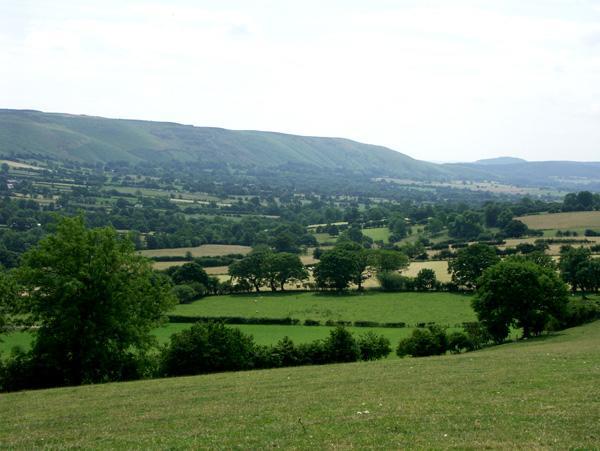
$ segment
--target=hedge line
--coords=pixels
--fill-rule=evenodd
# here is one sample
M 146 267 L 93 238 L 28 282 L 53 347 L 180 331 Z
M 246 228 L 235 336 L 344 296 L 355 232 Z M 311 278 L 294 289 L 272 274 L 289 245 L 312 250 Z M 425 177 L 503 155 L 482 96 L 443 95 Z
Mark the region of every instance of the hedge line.
M 310 319 L 301 320 L 289 317 L 281 318 L 253 317 L 211 316 L 195 316 L 169 315 L 168 318 L 170 323 L 185 323 L 208 322 L 214 321 L 226 324 L 234 324 L 241 325 L 245 324 L 264 325 L 294 325 L 317 326 L 326 326 L 333 327 L 340 326 L 347 327 L 351 326 L 358 327 L 371 327 L 394 328 L 416 327 L 423 328 L 435 324 L 434 322 L 423 322 L 417 323 L 412 326 L 404 322 L 382 322 L 359 320 L 355 321 L 331 320 L 322 321 L 318 320 Z

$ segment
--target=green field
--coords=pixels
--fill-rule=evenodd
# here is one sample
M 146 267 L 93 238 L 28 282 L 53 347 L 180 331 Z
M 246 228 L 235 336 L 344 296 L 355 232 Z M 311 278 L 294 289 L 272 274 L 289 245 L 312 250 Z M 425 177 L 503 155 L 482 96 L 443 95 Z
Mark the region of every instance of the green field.
M 428 293 L 387 293 L 367 291 L 363 293 L 355 293 L 343 295 L 303 292 L 274 293 L 264 292 L 254 294 L 208 297 L 190 304 L 178 305 L 174 311 L 176 315 L 193 316 L 231 316 L 280 318 L 289 317 L 302 320 L 309 319 L 324 321 L 329 319 L 351 321 L 361 320 L 383 322 L 404 322 L 411 325 L 420 322 L 434 322 L 453 326 L 462 322 L 475 320 L 475 315 L 470 305 L 470 297 L 466 295 L 436 292 Z
M 538 339 L 504 345 L 473 353 L 416 359 L 393 359 L 381 361 L 231 373 L 2 394 L 0 400 L 0 448 L 38 449 L 43 448 L 116 448 L 169 449 L 191 448 L 250 449 L 283 448 L 319 449 L 376 448 L 397 449 L 406 448 L 596 449 L 599 443 L 600 399 L 600 321 Z
M 362 230 L 363 234 L 371 238 L 375 241 L 380 241 L 389 242 L 390 230 L 386 227 L 382 227 L 380 228 L 366 228 Z

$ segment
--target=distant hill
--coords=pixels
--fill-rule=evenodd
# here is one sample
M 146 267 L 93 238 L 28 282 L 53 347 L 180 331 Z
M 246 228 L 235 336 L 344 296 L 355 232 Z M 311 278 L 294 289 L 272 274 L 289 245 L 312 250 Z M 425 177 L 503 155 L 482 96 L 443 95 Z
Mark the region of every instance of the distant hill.
M 477 160 L 474 164 L 485 165 L 498 165 L 513 164 L 526 163 L 527 161 L 523 159 L 519 158 L 511 157 L 496 157 L 498 158 L 483 159 Z
M 553 187 L 573 190 L 580 189 L 600 190 L 600 163 L 586 163 L 562 161 L 530 162 L 515 157 L 504 157 L 480 160 L 474 163 L 438 164 L 421 161 L 385 147 L 361 143 L 343 138 L 312 137 L 270 132 L 201 127 L 165 122 L 117 119 L 26 110 L 0 109 L 0 157 L 43 158 L 91 163 L 116 161 L 162 163 L 173 161 L 183 162 L 224 163 L 237 167 L 297 169 L 299 175 L 314 168 L 357 172 L 373 177 L 389 177 L 419 181 L 459 180 L 492 181 L 521 186 Z
M 384 147 L 359 143 L 348 139 L 312 137 L 260 131 L 237 131 L 208 127 L 197 127 L 173 123 L 115 119 L 24 110 L 0 110 L 0 156 L 36 155 L 55 159 L 88 162 L 126 161 L 131 162 L 194 161 L 224 163 L 245 166 L 276 167 L 280 165 L 299 164 L 322 168 L 341 169 L 416 179 L 448 177 L 452 172 L 441 166 L 413 159 L 408 156 Z

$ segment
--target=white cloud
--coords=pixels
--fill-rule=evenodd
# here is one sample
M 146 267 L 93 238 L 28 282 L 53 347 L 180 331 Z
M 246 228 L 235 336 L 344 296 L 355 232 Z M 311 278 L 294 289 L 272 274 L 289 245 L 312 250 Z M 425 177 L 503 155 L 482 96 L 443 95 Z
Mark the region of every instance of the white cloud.
M 49 4 L 39 1 L 26 2 L 27 7 L 10 7 L 0 24 L 0 96 L 6 103 L 2 106 L 163 120 L 238 128 L 255 128 L 311 134 L 343 136 L 386 145 L 424 159 L 470 159 L 514 152 L 534 160 L 546 157 L 549 148 L 556 157 L 593 159 L 600 143 L 600 131 L 589 122 L 598 117 L 587 114 L 600 104 L 600 47 L 596 44 L 600 31 L 600 21 L 551 16 L 541 7 L 537 14 L 469 7 L 467 2 L 438 3 L 432 7 L 398 7 L 388 9 L 343 3 L 336 7 L 310 4 L 285 11 L 287 3 L 257 2 L 224 2 L 215 7 L 202 2 L 139 3 L 83 3 L 64 0 Z

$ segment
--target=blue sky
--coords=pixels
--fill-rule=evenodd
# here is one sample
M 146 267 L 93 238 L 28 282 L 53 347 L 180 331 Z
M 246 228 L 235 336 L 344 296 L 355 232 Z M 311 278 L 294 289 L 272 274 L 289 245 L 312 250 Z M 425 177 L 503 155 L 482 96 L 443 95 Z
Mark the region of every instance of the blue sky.
M 161 120 L 238 129 L 255 129 L 324 136 L 338 136 L 384 145 L 418 158 L 434 161 L 466 161 L 502 155 L 514 155 L 533 160 L 555 159 L 600 160 L 600 1 L 585 0 L 509 1 L 251 1 L 55 1 L 0 0 L 0 106 L 116 117 Z

